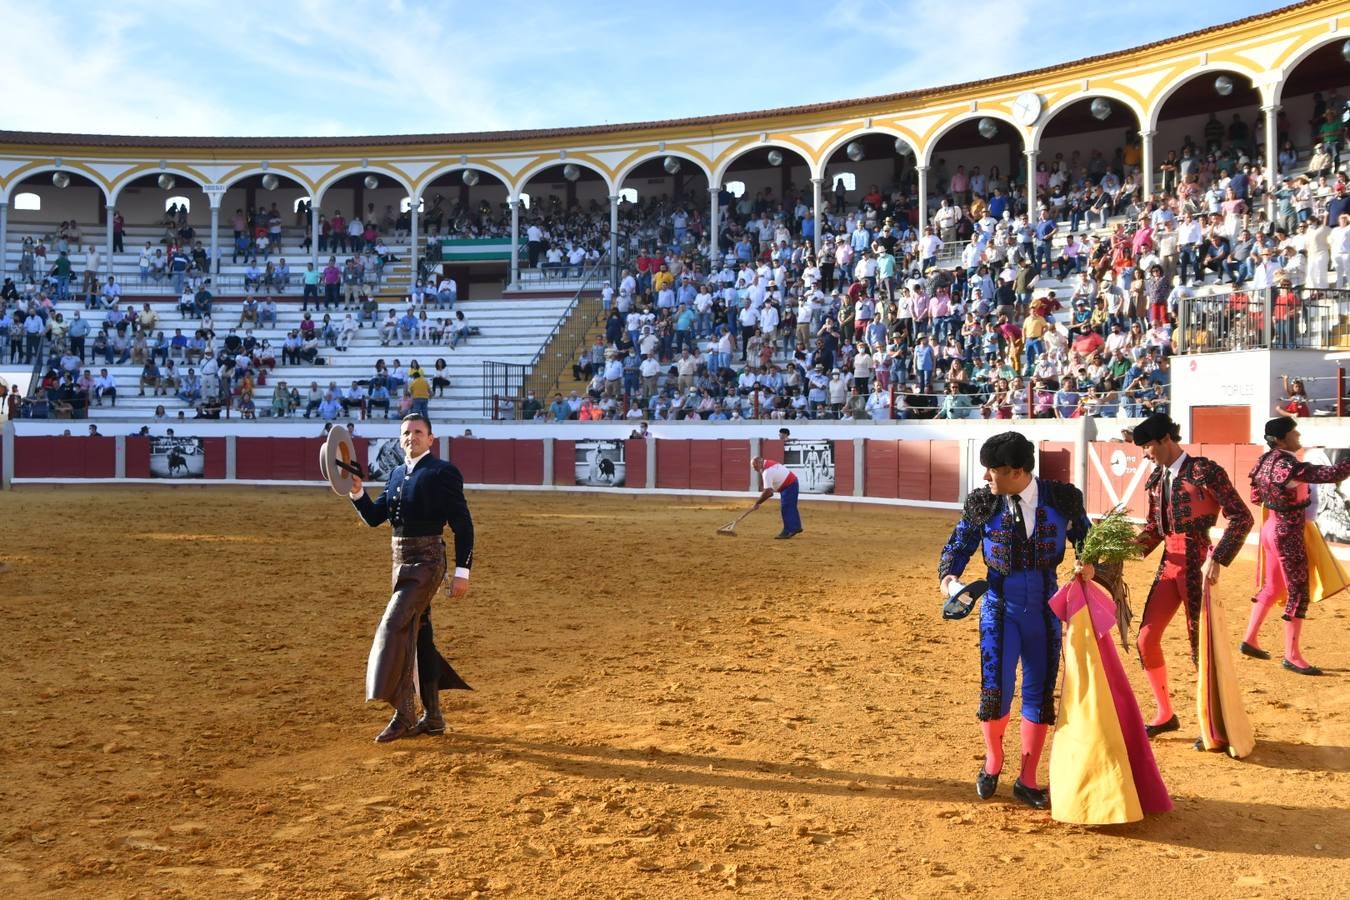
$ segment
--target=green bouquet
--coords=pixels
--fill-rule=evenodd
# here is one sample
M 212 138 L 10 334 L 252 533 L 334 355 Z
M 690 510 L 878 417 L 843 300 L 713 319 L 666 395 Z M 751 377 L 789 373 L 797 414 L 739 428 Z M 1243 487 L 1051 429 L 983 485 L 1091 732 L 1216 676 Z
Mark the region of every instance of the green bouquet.
M 1116 606 L 1118 630 L 1122 647 L 1127 653 L 1131 650 L 1129 643 L 1129 626 L 1132 619 L 1132 611 L 1129 604 L 1129 590 L 1123 579 L 1124 561 L 1140 557 L 1137 528 L 1130 522 L 1120 505 L 1111 510 L 1089 529 L 1077 554 L 1078 561 L 1092 564 L 1095 569 L 1094 580 L 1109 592 Z

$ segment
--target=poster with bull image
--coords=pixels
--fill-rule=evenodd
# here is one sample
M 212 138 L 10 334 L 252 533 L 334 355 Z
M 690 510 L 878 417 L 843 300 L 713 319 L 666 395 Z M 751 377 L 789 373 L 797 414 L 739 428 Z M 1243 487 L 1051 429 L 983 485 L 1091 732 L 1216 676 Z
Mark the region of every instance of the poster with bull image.
M 164 436 L 151 438 L 149 462 L 151 477 L 182 479 L 204 477 L 204 445 L 201 438 L 189 437 Z
M 1350 544 L 1350 478 L 1336 484 L 1320 484 L 1309 487 L 1316 495 L 1316 524 L 1328 542 Z M 1314 447 L 1305 451 L 1304 460 L 1315 465 L 1333 465 L 1340 462 L 1350 455 L 1350 449 Z
M 624 440 L 583 440 L 575 442 L 575 481 L 576 485 L 618 487 L 624 485 L 626 477 L 625 444 Z
M 385 438 L 387 439 L 370 440 L 368 444 L 366 481 L 377 482 L 385 482 L 393 469 L 404 463 L 404 453 L 397 438 Z
M 835 488 L 836 478 L 833 440 L 810 440 L 790 439 L 784 443 L 782 463 L 798 477 L 801 493 L 833 494 Z

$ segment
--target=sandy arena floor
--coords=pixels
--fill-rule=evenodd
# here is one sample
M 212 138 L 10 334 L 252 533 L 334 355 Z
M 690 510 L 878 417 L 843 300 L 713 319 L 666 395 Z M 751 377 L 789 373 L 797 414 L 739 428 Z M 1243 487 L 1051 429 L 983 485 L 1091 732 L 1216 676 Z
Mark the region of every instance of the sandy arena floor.
M 348 505 L 325 490 L 85 489 L 69 487 L 0 493 L 0 615 L 7 631 L 0 650 L 0 886 L 8 896 L 639 897 L 919 897 L 948 892 L 996 895 L 1307 897 L 1334 895 L 1350 875 L 1350 621 L 1344 599 L 1315 609 L 1305 646 L 1330 676 L 1311 680 L 1244 657 L 1237 663 L 1260 746 L 1245 762 L 1193 751 L 1194 690 L 1180 622 L 1166 640 L 1183 730 L 1155 744 L 1177 810 L 1130 827 L 1067 827 L 1011 802 L 1009 776 L 994 801 L 977 801 L 972 781 L 983 754 L 974 716 L 977 686 L 976 620 L 942 621 L 933 568 L 955 514 L 806 504 L 803 538 L 776 543 L 777 508 L 747 518 L 737 539 L 715 537 L 733 503 L 482 493 L 470 496 L 480 535 L 470 597 L 434 607 L 440 645 L 478 691 L 443 695 L 452 734 L 375 746 L 387 708 L 361 703 L 365 652 L 388 593 L 388 531 L 360 527 Z M 1220 583 L 1233 630 L 1247 613 L 1253 566 L 1241 561 Z M 1129 570 L 1138 610 L 1153 562 Z M 1141 701 L 1149 696 L 1136 663 L 1127 664 Z M 1265 644 L 1280 647 L 1277 623 L 1268 624 Z

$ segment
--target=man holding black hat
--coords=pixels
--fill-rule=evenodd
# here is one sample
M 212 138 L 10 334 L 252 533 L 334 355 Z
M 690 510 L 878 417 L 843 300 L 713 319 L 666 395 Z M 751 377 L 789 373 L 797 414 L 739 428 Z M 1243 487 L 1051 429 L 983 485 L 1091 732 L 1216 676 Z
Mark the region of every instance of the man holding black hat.
M 1270 655 L 1257 644 L 1260 627 L 1271 607 L 1284 595 L 1285 632 L 1284 668 L 1302 675 L 1322 675 L 1322 670 L 1306 661 L 1300 647 L 1301 632 L 1311 596 L 1310 567 L 1318 569 L 1319 592 L 1322 598 L 1345 588 L 1344 578 L 1309 515 L 1317 506 L 1308 484 L 1335 484 L 1350 476 L 1350 458 L 1326 467 L 1300 461 L 1294 454 L 1303 447 L 1295 418 L 1278 417 L 1265 423 L 1264 436 L 1270 450 L 1261 456 L 1250 473 L 1253 500 L 1270 512 L 1264 519 L 1260 535 L 1262 555 L 1262 588 L 1253 599 L 1254 605 L 1242 649 L 1245 654 L 1267 660 Z
M 1162 635 L 1178 608 L 1184 606 L 1193 663 L 1199 664 L 1199 629 L 1204 588 L 1217 582 L 1221 566 L 1229 566 L 1240 551 L 1253 524 L 1252 516 L 1225 471 L 1209 458 L 1187 454 L 1179 445 L 1180 429 L 1165 413 L 1151 415 L 1133 429 L 1132 440 L 1155 467 L 1145 485 L 1149 502 L 1145 524 L 1138 537 L 1142 555 L 1147 555 L 1161 543 L 1165 549 L 1143 610 L 1137 644 L 1141 660 L 1157 704 L 1157 715 L 1145 728 L 1150 737 L 1180 729 L 1180 724 L 1171 704 L 1165 663 L 1161 647 Z M 1216 546 L 1208 538 L 1221 510 L 1226 520 L 1225 531 Z
M 978 713 L 986 745 L 986 759 L 976 779 L 977 794 L 982 800 L 994 795 L 1003 765 L 1002 740 L 1009 718 L 1018 665 L 1022 671 L 1021 708 L 1021 767 L 1012 794 L 1019 801 L 1038 810 L 1048 807 L 1047 791 L 1037 787 L 1037 770 L 1050 725 L 1055 721 L 1054 693 L 1060 658 L 1061 624 L 1046 603 L 1057 591 L 1056 571 L 1070 542 L 1079 547 L 1089 527 L 1081 493 L 1075 486 L 1034 477 L 1035 446 L 1018 432 L 1006 432 L 990 438 L 981 448 L 980 459 L 988 485 L 969 494 L 963 513 L 941 554 L 938 570 L 944 595 L 963 572 L 978 547 L 988 567 L 988 588 L 980 614 L 981 696 Z M 1092 578 L 1091 566 L 1084 566 L 1083 577 Z
M 463 479 L 458 469 L 432 452 L 434 441 L 429 418 L 417 412 L 403 417 L 399 434 L 405 462 L 393 469 L 379 498 L 373 501 L 365 494 L 361 479 L 355 476 L 349 497 L 362 519 L 373 528 L 388 520 L 392 524 L 393 593 L 376 632 L 368 660 L 366 679 L 367 700 L 384 700 L 394 707 L 394 717 L 375 740 L 382 743 L 420 734 L 442 735 L 446 727 L 439 706 L 439 690 L 468 687 L 433 645 L 429 606 L 446 573 L 446 555 L 442 532 L 447 523 L 454 533 L 456 565 L 448 594 L 457 600 L 468 593 L 474 538 L 473 524 L 463 491 Z M 419 721 L 415 716 L 415 692 L 419 689 L 425 713 Z

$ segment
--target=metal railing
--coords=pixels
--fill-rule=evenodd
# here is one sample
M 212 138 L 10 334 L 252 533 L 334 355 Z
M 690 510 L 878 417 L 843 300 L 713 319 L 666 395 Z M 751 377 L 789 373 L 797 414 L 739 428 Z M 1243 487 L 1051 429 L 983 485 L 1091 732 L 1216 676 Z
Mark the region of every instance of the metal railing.
M 1173 343 L 1179 353 L 1195 353 L 1260 349 L 1286 349 L 1327 350 L 1350 349 L 1350 291 L 1324 288 L 1291 288 L 1233 289 L 1198 295 L 1180 305 Z
M 483 414 L 486 419 L 514 419 L 515 404 L 524 393 L 526 379 L 529 375 L 530 367 L 526 365 L 489 361 L 483 361 L 482 366 Z
M 525 383 L 527 388 L 535 391 L 537 396 L 545 396 L 558 386 L 561 375 L 578 357 L 581 350 L 587 343 L 587 339 L 603 313 L 602 304 L 598 296 L 586 296 L 587 289 L 596 289 L 613 275 L 606 259 L 590 268 L 578 287 L 576 293 L 530 364 L 530 373 Z

